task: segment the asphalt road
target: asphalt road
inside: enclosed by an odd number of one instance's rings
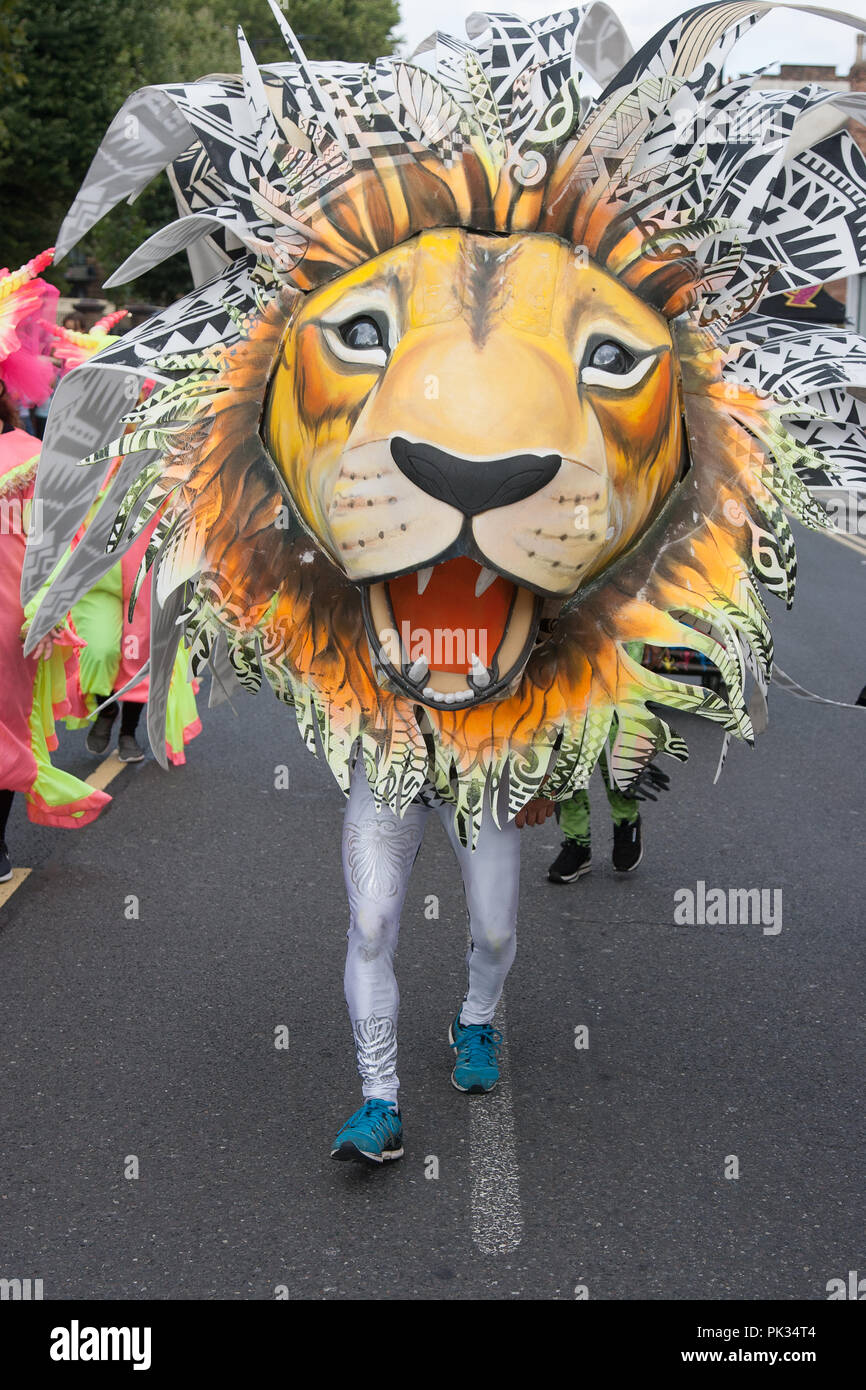
[[[691,746],[691,763],[673,771],[673,792],[645,812],[646,857],[630,879],[613,875],[604,796],[594,783],[595,871],[578,885],[558,889],[545,880],[559,841],[555,825],[524,833],[520,951],[505,994],[506,1082],[490,1097],[465,1098],[450,1087],[446,1028],[462,994],[465,923],[459,878],[442,831],[432,818],[406,903],[399,960],[405,1160],[380,1171],[330,1163],[329,1142],[359,1096],[341,983],[346,913],[338,861],[342,799],[327,770],[303,751],[291,715],[268,693],[208,712],[185,768],[165,773],[152,761],[120,774],[109,813],[81,833],[31,828],[17,802],[9,832],[14,861],[33,871],[0,911],[0,1014],[3,1062],[0,1176],[0,1277],[43,1278],[45,1298],[573,1298],[580,1285],[591,1299],[825,1299],[827,1281],[866,1267],[863,1231],[864,833],[863,752],[866,712],[826,708],[775,693],[769,729],[754,751],[735,745],[718,786],[711,785],[721,735],[693,718],[675,720]],[[836,699],[852,700],[866,680],[863,616],[866,552],[799,532],[801,591],[792,616],[771,598],[780,666],[804,684]],[[782,890],[782,931],[766,935],[760,924],[676,926],[673,895],[695,885]],[[93,769],[80,734],[64,739],[60,762],[85,775]],[[426,895],[440,896],[440,920],[424,917]],[[274,787],[277,764],[289,766],[289,789]],[[588,1027],[588,1048],[574,1046],[578,1027]],[[127,917],[130,894],[139,899],[138,920]],[[288,1029],[288,1048],[274,1046],[278,1028]]]

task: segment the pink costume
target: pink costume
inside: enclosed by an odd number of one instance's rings
[[[26,617],[20,598],[20,586],[40,442],[22,430],[14,429],[0,436],[0,788],[25,793],[29,819],[40,824],[75,828],[93,820],[112,798],[51,765],[50,752],[57,747],[54,720],[86,713],[78,681],[78,650],[83,644],[70,628],[56,640],[49,658],[24,657],[21,634]]]

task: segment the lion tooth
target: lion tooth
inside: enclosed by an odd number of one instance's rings
[[[408,680],[415,684],[419,684],[429,676],[429,666],[422,656],[412,663],[407,672],[407,676]]]
[[[499,577],[497,573],[488,567],[483,567],[476,582],[475,591],[476,598],[481,597],[484,593],[496,580]]]
[[[474,651],[471,654],[471,670],[472,678],[476,686],[482,688],[487,686],[490,682],[491,677],[487,667],[482,663]]]
[[[423,594],[432,576],[433,571],[433,567],[431,566],[417,571],[417,591],[419,596]]]

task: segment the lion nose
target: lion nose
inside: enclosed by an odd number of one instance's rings
[[[394,437],[391,442],[392,457],[400,471],[424,492],[456,508],[469,517],[523,500],[540,490],[554,477],[561,464],[561,456],[554,454],[540,456],[527,453],[481,461],[454,456],[431,445]]]

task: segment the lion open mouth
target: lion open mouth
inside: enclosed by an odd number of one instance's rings
[[[505,693],[521,672],[532,649],[538,630],[543,602],[529,590],[466,557],[458,557],[388,581],[378,581],[363,588],[363,609],[370,644],[387,678],[404,693],[430,706],[473,705]]]

